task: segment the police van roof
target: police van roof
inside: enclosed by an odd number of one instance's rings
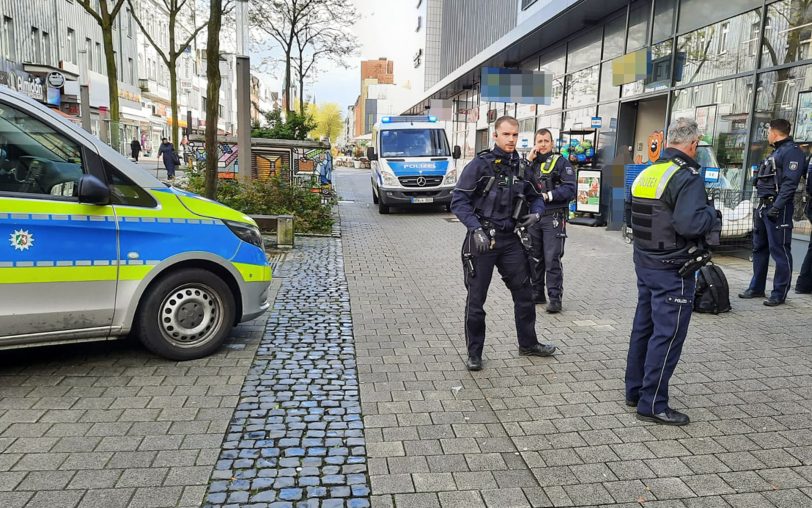
[[[437,122],[437,117],[428,115],[402,115],[400,116],[383,116],[380,121],[375,126],[380,129],[396,129],[419,128],[442,128]]]

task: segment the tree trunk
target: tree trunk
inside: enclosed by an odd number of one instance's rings
[[[205,142],[206,156],[205,191],[205,196],[210,199],[216,199],[217,192],[218,176],[217,126],[219,114],[219,92],[221,81],[221,77],[219,65],[220,53],[220,33],[222,21],[222,0],[210,0],[210,16],[208,25],[207,48],[207,96]]]
[[[291,65],[290,61],[291,57],[289,50],[285,55],[285,85],[286,89],[284,90],[285,100],[285,111],[288,115],[291,111],[290,89],[291,75]]]
[[[177,72],[176,63],[174,60],[170,60],[169,70],[170,92],[171,109],[172,111],[171,116],[172,126],[171,135],[172,143],[177,151],[179,147],[178,123],[179,119],[177,80]]]
[[[113,44],[112,29],[112,20],[109,20],[106,27],[102,27],[102,32],[108,80],[109,105],[110,105],[109,113],[110,145],[117,151],[121,151],[120,142],[120,113],[116,58]]]
[[[303,116],[305,113],[305,107],[303,89],[304,78],[303,78],[300,73],[299,84],[299,96],[300,112]]]

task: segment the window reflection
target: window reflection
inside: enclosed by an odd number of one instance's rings
[[[622,14],[609,21],[605,26],[604,45],[604,52],[603,59],[613,58],[621,55],[625,53],[626,21],[626,13],[624,9]]]
[[[627,42],[626,53],[639,49],[646,45],[648,41],[648,33],[649,19],[651,12],[651,5],[650,1],[640,1],[632,5],[629,15],[629,25],[627,33]]]
[[[566,104],[568,108],[580,106],[597,102],[598,94],[598,88],[599,66],[596,65],[571,74],[567,78],[567,100]]]
[[[769,67],[811,58],[812,42],[812,3],[807,0],[784,0],[768,6],[765,24],[764,39],[762,45],[762,67]]]
[[[567,68],[568,72],[580,69],[599,62],[601,58],[601,52],[603,32],[602,27],[596,27],[584,35],[579,37],[568,43],[568,49],[569,57],[567,61]]]
[[[752,50],[753,27],[758,27],[760,22],[759,10],[755,10],[727,20],[704,27],[679,37],[677,44],[678,55],[684,63],[681,69],[677,67],[676,82],[690,83],[712,79],[755,69],[755,54]]]

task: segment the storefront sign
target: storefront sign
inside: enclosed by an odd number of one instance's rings
[[[119,89],[118,97],[135,102],[140,102],[141,98],[140,94],[135,93],[128,90]]]
[[[47,89],[47,94],[46,103],[50,105],[59,106],[61,105],[61,89],[48,86]]]
[[[63,74],[59,72],[50,72],[46,78],[46,82],[49,87],[56,88],[58,89],[63,87],[65,83],[65,78]]]
[[[602,118],[600,117],[592,117],[591,120],[591,127],[596,129],[602,127]]]
[[[34,99],[44,102],[45,98],[44,88],[40,82],[39,78],[34,78],[28,77],[26,78],[14,72],[0,72],[0,84],[4,84],[13,90],[24,94]]]

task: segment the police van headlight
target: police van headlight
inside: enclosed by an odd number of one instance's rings
[[[447,172],[445,176],[443,181],[443,185],[448,185],[455,184],[457,179],[457,174],[456,169],[452,169]]]
[[[383,185],[389,187],[396,186],[400,186],[399,181],[394,174],[387,170],[381,170],[381,173],[383,181]]]
[[[244,223],[226,220],[222,222],[238,237],[242,240],[248,243],[258,247],[264,250],[264,246],[262,237],[258,228],[255,226]]]

